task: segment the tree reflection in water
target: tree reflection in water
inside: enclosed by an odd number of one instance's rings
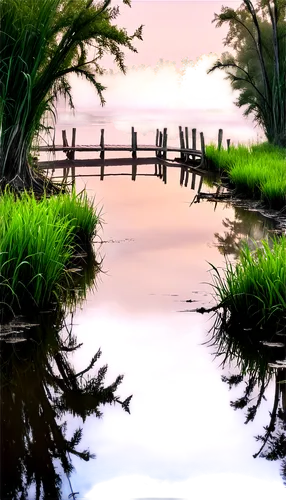
[[[259,241],[265,238],[268,230],[273,227],[273,222],[269,219],[264,218],[262,219],[257,217],[257,212],[250,211],[240,207],[234,207],[235,217],[233,221],[228,218],[223,219],[222,223],[225,228],[224,235],[217,232],[214,235],[216,239],[215,245],[222,255],[233,255],[236,259],[239,255],[240,247],[242,241],[246,241],[251,246],[253,241]]]
[[[250,330],[243,322],[233,318],[228,311],[219,309],[216,313],[216,318],[209,343],[215,348],[215,356],[222,360],[222,367],[235,366],[234,373],[222,376],[222,380],[229,385],[230,389],[235,386],[244,386],[241,396],[230,404],[235,410],[240,409],[246,411],[245,420],[246,424],[254,420],[265,396],[266,389],[272,380],[275,384],[275,390],[269,423],[265,426],[262,434],[256,437],[259,446],[254,458],[260,456],[270,460],[282,460],[281,473],[284,482],[286,486],[286,366],[283,360],[285,360],[286,332],[285,328],[277,325],[277,332],[271,332],[259,328]],[[271,219],[259,219],[256,212],[249,211],[243,208],[235,207],[235,217],[233,221],[227,218],[222,221],[226,230],[223,235],[215,232],[216,246],[221,254],[238,258],[242,241],[247,242],[250,248],[254,242],[267,238],[269,229],[275,227]]]
[[[243,322],[233,321],[230,314],[226,311],[216,311],[216,318],[208,344],[215,348],[214,353],[216,357],[221,359],[221,364],[223,368],[231,367],[232,373],[227,376],[223,375],[222,380],[229,385],[230,389],[235,386],[244,386],[241,396],[230,403],[235,410],[244,408],[246,424],[254,420],[265,396],[266,389],[272,380],[275,384],[275,389],[272,408],[269,421],[263,429],[263,433],[255,437],[259,445],[254,457],[260,456],[270,460],[281,460],[281,475],[286,486],[286,367],[285,362],[286,328],[275,333],[258,328],[249,330],[243,327]]]
[[[6,499],[31,500],[32,489],[36,500],[45,499],[57,500],[61,498],[61,486],[63,473],[69,478],[73,469],[71,456],[75,455],[86,461],[94,457],[89,450],[79,450],[79,445],[82,435],[82,428],[77,429],[71,437],[67,437],[67,424],[64,419],[68,413],[80,417],[84,423],[87,416],[92,415],[101,416],[101,405],[119,403],[128,413],[131,396],[122,402],[116,393],[123,376],[118,376],[112,384],[105,386],[104,382],[107,366],[94,369],[101,354],[100,350],[93,356],[88,366],[77,373],[74,368],[70,359],[72,353],[81,347],[67,322],[67,318],[79,300],[84,300],[86,288],[94,283],[98,268],[93,254],[89,259],[89,265],[80,273],[75,273],[74,286],[66,295],[64,304],[57,304],[52,311],[41,313],[33,317],[17,318],[8,324],[2,325],[0,337],[1,375],[0,379],[1,389],[1,498]],[[75,498],[76,493],[70,495]]]

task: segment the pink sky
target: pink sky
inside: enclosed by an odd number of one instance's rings
[[[117,20],[117,24],[124,27],[129,31],[136,29],[140,24],[144,24],[143,37],[143,42],[136,42],[138,54],[130,53],[126,54],[126,66],[145,64],[154,66],[160,58],[180,63],[182,59],[187,58],[194,60],[198,57],[211,52],[221,53],[224,49],[222,41],[227,31],[226,27],[216,28],[212,21],[215,13],[219,13],[223,4],[221,1],[210,1],[200,0],[194,1],[132,0],[132,9],[122,4],[121,13]],[[241,4],[241,1],[227,1],[226,4],[235,8]]]

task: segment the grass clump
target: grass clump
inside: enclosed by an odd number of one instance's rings
[[[212,145],[206,147],[206,155],[211,167],[217,170],[226,172],[230,180],[236,187],[238,192],[246,195],[251,198],[260,200],[268,206],[279,209],[285,206],[286,200],[286,150],[267,143],[263,143],[249,147],[240,145],[237,147],[230,147],[229,150],[219,149]]]
[[[52,198],[43,197],[40,201],[36,200],[33,194],[24,193],[17,198],[11,193],[7,191],[0,198],[0,308],[2,315],[8,310],[15,312],[28,312],[32,309],[45,307],[60,296],[63,289],[69,287],[70,275],[67,269],[71,262],[77,246],[82,242],[87,242],[95,233],[98,219],[84,192],[78,196],[74,192],[70,194],[63,194]]]
[[[271,244],[264,240],[261,242],[261,246],[255,245],[255,250],[251,251],[246,243],[241,249],[239,262],[235,264],[228,263],[223,277],[214,266],[214,287],[220,304],[230,315],[233,323],[237,323],[245,329],[254,328],[259,328],[261,336],[263,328],[269,331],[270,326],[275,326],[275,331],[284,325],[286,312],[286,236],[279,239],[274,239]]]

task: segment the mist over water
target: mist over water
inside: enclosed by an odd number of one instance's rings
[[[201,97],[198,89],[186,90],[181,83],[178,82],[178,71],[167,71],[156,73],[151,70],[142,70],[144,71],[128,72],[125,76],[121,74],[110,76],[104,76],[97,78],[101,83],[108,87],[104,92],[104,96],[107,102],[104,108],[105,112],[120,110],[124,109],[128,112],[135,109],[138,111],[138,109],[150,112],[166,112],[174,110],[179,110],[181,111],[193,109],[212,110],[222,110],[226,111],[234,108],[232,101],[234,96],[229,96],[229,90],[224,83],[222,93],[218,93],[216,97]],[[99,99],[91,85],[72,77],[74,101],[77,109],[101,109]]]
[[[168,140],[178,142],[178,125],[187,126],[204,132],[206,141],[217,141],[218,128],[224,128],[225,138],[230,138],[233,143],[262,140],[263,134],[261,130],[253,127],[252,120],[243,118],[243,113],[234,103],[236,96],[222,72],[206,73],[217,58],[219,54],[210,53],[194,60],[182,59],[180,63],[160,59],[155,67],[143,65],[128,67],[126,75],[111,69],[98,79],[106,88],[103,95],[107,103],[102,107],[93,87],[88,83],[76,77],[71,78],[75,108],[75,112],[71,111],[65,103],[61,102],[58,109],[58,128],[69,127],[92,127],[94,137],[99,136],[100,128],[106,128],[106,143],[129,143],[131,125],[144,137],[144,143],[153,143],[153,138],[156,128],[168,127]]]

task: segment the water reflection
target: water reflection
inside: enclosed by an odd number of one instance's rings
[[[237,387],[242,389],[240,396],[231,402],[231,406],[236,410],[242,408],[245,412],[245,424],[254,421],[265,398],[265,392],[270,383],[275,385],[272,407],[268,421],[260,434],[255,437],[258,445],[254,458],[261,457],[271,460],[281,460],[281,475],[286,486],[286,366],[285,362],[286,342],[286,334],[285,327],[275,332],[258,327],[254,329],[244,328],[243,321],[239,322],[235,321],[227,311],[216,312],[216,319],[211,334],[210,344],[214,349],[215,356],[221,360],[222,367],[231,371],[222,377],[223,382],[227,383],[230,389]]]
[[[208,474],[221,456],[226,462],[240,447],[233,440],[242,433],[238,423],[229,417],[227,401],[216,368],[210,366],[207,350],[200,346],[205,324],[178,317],[176,302],[165,299],[170,295],[189,297],[191,280],[192,291],[205,277],[205,268],[200,269],[206,258],[207,243],[220,224],[223,213],[216,214],[216,220],[211,218],[213,207],[207,211],[203,207],[183,205],[173,186],[181,193],[180,185],[199,192],[203,183],[212,190],[212,183],[190,170],[168,167],[168,176],[157,167],[158,180],[145,185],[141,192],[135,190],[139,184],[128,183],[127,187],[116,178],[113,191],[110,183],[104,202],[112,216],[106,227],[104,235],[109,242],[109,235],[119,242],[132,235],[132,245],[109,245],[107,269],[113,274],[109,284],[103,283],[93,303],[89,303],[81,320],[83,342],[87,345],[88,357],[84,362],[87,369],[75,369],[70,358],[74,352],[76,357],[81,352],[76,337],[66,324],[68,309],[79,306],[86,296],[87,288],[95,285],[100,270],[91,251],[85,257],[85,265],[74,261],[74,290],[69,290],[65,305],[37,317],[25,318],[34,326],[28,327],[16,322],[2,328],[1,336],[2,446],[2,486],[6,492],[3,498],[27,497],[30,483],[39,492],[44,490],[47,498],[59,498],[61,479],[56,467],[58,461],[64,472],[70,475],[72,458],[85,460],[91,457],[88,450],[78,451],[81,436],[84,448],[100,451],[100,459],[92,470],[86,463],[84,473],[88,475],[84,494],[94,486],[94,476],[106,462],[106,473],[114,477],[132,469],[122,462],[122,457],[134,464],[136,457],[147,457],[144,465],[138,464],[138,472],[159,477],[158,464],[153,457],[161,450],[164,459],[170,457],[170,469],[163,478],[177,480],[184,467],[177,462],[185,455],[188,461],[186,475],[190,477],[190,465],[203,464]],[[118,376],[113,384],[103,389],[105,368],[100,369],[96,377],[90,374],[100,355],[98,350],[90,363],[90,349],[95,352],[98,344],[102,346],[116,373],[121,373],[121,364],[127,373],[124,390],[137,396],[128,422],[121,420],[121,414],[114,414],[114,425],[108,423],[106,429],[86,422],[84,435],[78,430],[68,439],[63,421],[69,415],[85,420],[90,415],[99,416],[101,404],[115,402],[128,411],[129,397],[122,402],[114,393],[122,379]],[[253,214],[237,209],[232,223],[232,211],[225,220],[234,242],[248,234],[260,238],[264,234]],[[182,411],[172,415],[168,408],[170,397]],[[213,414],[210,427],[208,414],[209,406],[221,409]],[[259,344],[258,356],[264,356],[267,346]],[[227,252],[235,257],[237,249],[234,243]],[[114,461],[119,456],[120,472],[115,471]],[[277,356],[268,356],[267,363],[277,363]],[[213,261],[217,252],[215,248],[208,260]],[[170,428],[176,429],[170,438],[166,438]],[[155,473],[148,471],[153,459]],[[205,386],[212,386],[206,399]],[[169,192],[162,184],[170,182]],[[158,300],[153,298],[160,294],[166,294]],[[247,448],[248,441],[244,440],[243,449]],[[205,456],[211,456],[209,466]],[[94,317],[87,319],[92,310]],[[219,240],[222,249],[224,240]],[[122,449],[118,443],[122,438]],[[107,182],[98,184],[105,187]]]
[[[214,244],[222,255],[238,257],[242,243],[247,242],[251,248],[255,244],[253,243],[266,238],[270,230],[274,227],[273,221],[264,217],[257,217],[257,212],[247,210],[240,207],[234,207],[234,219],[225,218],[221,221],[225,229],[223,234],[217,232],[213,234],[216,240]]]
[[[87,461],[94,456],[88,449],[79,449],[83,430],[79,428],[70,436],[66,419],[69,414],[81,418],[83,423],[89,415],[101,416],[101,405],[117,403],[129,412],[129,398],[122,402],[117,394],[117,389],[123,379],[120,375],[109,385],[104,385],[108,365],[96,368],[101,354],[100,349],[93,355],[88,365],[78,372],[73,368],[72,355],[81,347],[72,331],[72,312],[76,305],[84,299],[87,287],[93,285],[99,270],[94,254],[90,252],[82,271],[75,272],[74,285],[66,294],[65,303],[55,304],[53,310],[41,313],[33,317],[18,317],[1,327],[0,360],[1,372],[0,376],[1,398],[1,498],[26,500],[37,499],[60,499],[63,476],[67,477],[70,487],[72,498],[76,498],[76,493],[72,491],[71,474],[73,469],[72,455]]]
[[[96,178],[99,177],[101,181],[111,176],[125,176],[130,177],[132,181],[136,181],[139,177],[155,177],[163,181],[164,184],[167,184],[168,178],[168,171],[176,169],[178,172],[178,180],[181,186],[189,187],[193,190],[197,189],[196,202],[205,197],[201,193],[201,189],[204,181],[206,186],[213,188],[217,177],[214,173],[196,171],[196,169],[186,165],[181,166],[178,163],[169,161],[156,163],[156,160],[152,158],[139,158],[133,159],[127,158],[125,159],[120,159],[98,160],[97,164],[90,167],[86,159],[86,166],[83,159],[81,166],[74,166],[70,168],[57,167],[63,169],[63,174],[60,176],[54,175],[56,170],[51,171],[53,180],[63,179],[75,186],[77,178],[92,177]],[[123,169],[124,164],[131,170],[127,172]],[[87,168],[91,172],[86,173]],[[98,169],[100,173],[96,173]],[[197,196],[201,194],[201,197]]]

